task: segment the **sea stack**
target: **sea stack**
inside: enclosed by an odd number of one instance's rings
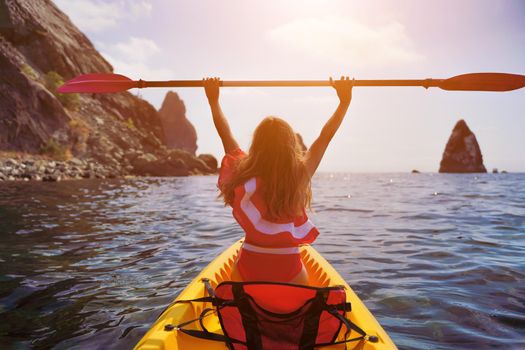
[[[464,120],[460,119],[455,125],[444,150],[439,170],[440,173],[487,173],[486,169],[483,163],[483,159],[481,151],[475,135],[469,128]]]
[[[183,101],[181,100],[176,92],[169,91],[166,95],[160,110],[159,112],[163,126],[164,133],[166,144],[170,149],[180,149],[188,152],[194,156],[197,149],[197,136],[195,128],[186,117],[186,109]]]
[[[57,89],[63,82],[81,74],[96,72],[111,73],[114,69],[95,48],[91,42],[51,0],[0,0],[0,181],[59,181],[69,179],[99,179],[131,175],[148,176],[179,176],[216,173],[217,162],[211,155],[195,157],[197,135],[193,127],[186,118],[184,104],[175,93],[169,93],[164,105],[166,114],[162,116],[152,105],[128,92],[113,94],[58,94]],[[170,139],[169,146],[165,141],[165,130]],[[180,149],[166,149],[172,147]]]
[[[300,147],[303,153],[307,151],[307,148],[305,144],[304,143],[302,136],[298,133],[296,133],[296,137]]]

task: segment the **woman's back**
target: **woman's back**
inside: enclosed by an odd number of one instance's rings
[[[301,273],[305,271],[299,256],[298,244],[313,242],[319,233],[305,213],[305,207],[309,207],[311,198],[310,180],[318,167],[328,145],[341,123],[350,103],[353,83],[347,77],[335,82],[330,80],[338,95],[340,103],[333,115],[323,127],[319,136],[305,153],[300,148],[295,133],[288,123],[279,118],[267,117],[256,127],[248,156],[241,151],[237,142],[233,136],[219,103],[219,88],[221,84],[218,78],[204,80],[205,91],[211,108],[214,123],[222,142],[226,154],[222,162],[218,185],[225,203],[232,207],[233,215],[246,234],[244,245],[240,251],[236,266],[241,278],[247,280],[290,282],[300,280],[306,283]]]
[[[313,242],[319,233],[317,229],[308,218],[303,208],[301,215],[277,219],[271,219],[268,214],[269,210],[264,200],[264,184],[261,178],[254,177],[235,187],[233,199],[231,203],[233,216],[245,232],[246,237],[237,262],[237,268],[243,280],[274,281],[286,282],[291,280],[301,272],[302,266],[299,255],[298,245]],[[225,156],[222,162],[218,184],[219,188],[233,176],[238,162],[246,155],[239,148]]]

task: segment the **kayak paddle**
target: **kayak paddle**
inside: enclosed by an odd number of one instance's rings
[[[457,91],[510,91],[525,87],[525,75],[502,73],[471,73],[456,76],[446,79],[426,79],[418,80],[414,79],[402,80],[354,80],[354,86],[366,86],[370,87],[387,86],[420,86],[425,88],[438,87],[444,90]],[[68,81],[58,88],[58,92],[63,93],[109,93],[125,91],[132,88],[165,87],[203,87],[203,80],[146,81],[142,80],[134,81],[123,75],[107,73],[81,75]],[[331,86],[329,80],[287,80],[283,81],[221,81],[221,87],[282,87]]]

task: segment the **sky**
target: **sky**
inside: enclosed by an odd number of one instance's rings
[[[343,75],[363,79],[405,79],[446,78],[470,72],[503,72],[525,74],[525,1],[450,0],[427,2],[402,0],[381,1],[315,0],[231,0],[213,1],[133,0],[54,0],[57,4],[90,39],[101,53],[114,66],[114,71],[134,79],[155,80],[200,79],[207,76],[216,76],[226,80],[320,80]],[[414,87],[354,88],[352,103],[342,125],[330,145],[320,166],[321,171],[380,172],[437,171],[446,142],[456,121],[463,118],[477,136],[487,169],[525,171],[525,89],[502,93],[488,92],[454,92]],[[264,116],[275,115],[285,119],[302,135],[308,147],[315,139],[324,124],[336,109],[338,102],[334,89],[327,88],[225,88],[221,90],[221,103],[235,136],[243,148],[248,149],[254,129]],[[185,102],[188,118],[195,126],[198,136],[198,153],[210,153],[222,158],[222,146],[214,128],[204,92],[198,88],[174,89]],[[167,89],[131,90],[159,109]]]

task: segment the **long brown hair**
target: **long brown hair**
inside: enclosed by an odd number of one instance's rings
[[[311,182],[304,163],[303,151],[291,126],[281,118],[271,116],[265,118],[257,127],[254,132],[251,146],[247,156],[238,161],[233,175],[230,180],[223,184],[221,188],[221,195],[225,203],[231,205],[234,197],[234,189],[254,177],[261,179],[263,184],[262,196],[267,208],[268,219],[286,219],[302,213],[303,208],[310,207],[311,197]]]

